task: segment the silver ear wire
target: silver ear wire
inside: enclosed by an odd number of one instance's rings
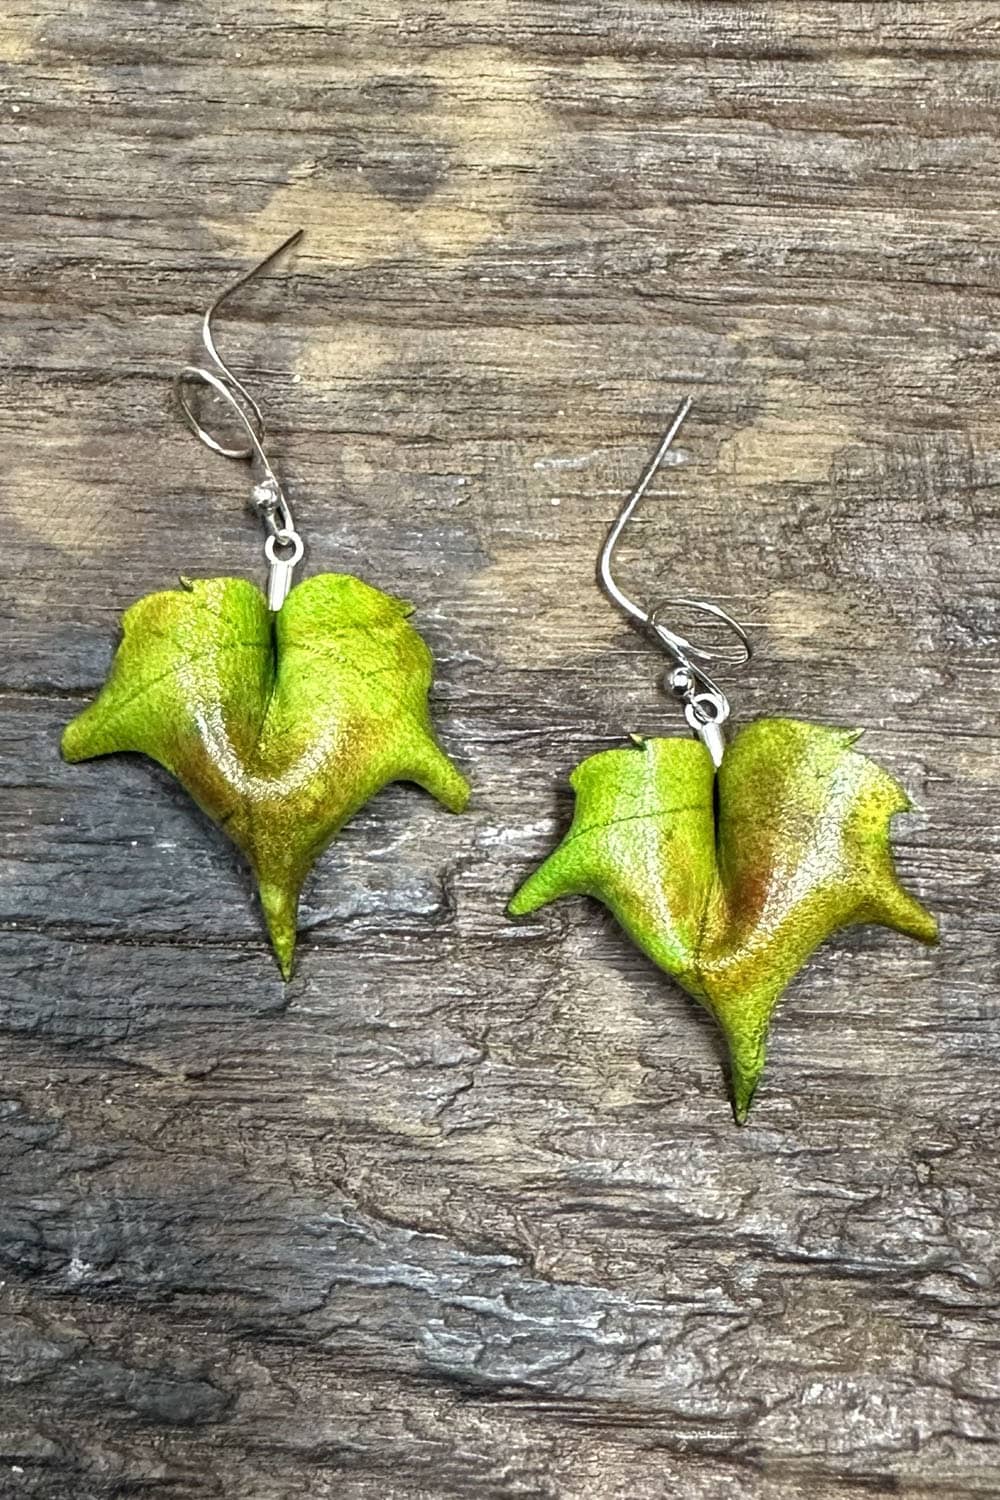
[[[725,745],[722,727],[731,713],[731,703],[702,665],[716,661],[735,667],[745,665],[752,658],[752,647],[745,629],[721,607],[709,601],[677,597],[665,600],[647,611],[624,592],[611,573],[615,549],[627,525],[662,464],[693,404],[690,396],[681,404],[656,452],[639,481],[625,501],[607,535],[598,560],[598,582],[613,602],[659,644],[675,663],[665,680],[666,687],[683,702],[686,721],[706,746],[717,769],[722,761]],[[739,645],[727,652],[702,648],[662,623],[659,616],[669,606],[682,606],[717,618],[736,635]]]
[[[290,505],[265,449],[266,429],[260,405],[223,361],[215,341],[212,320],[224,302],[298,242],[304,232],[300,228],[217,296],[202,318],[202,341],[210,364],[186,366],[177,376],[173,385],[181,410],[192,432],[205,446],[224,457],[250,463],[252,482],[251,505],[266,529],[265,556],[269,566],[268,601],[270,609],[279,611],[293,583],[294,569],[304,553],[304,544],[295,524]],[[193,383],[206,386],[227,405],[247,436],[245,447],[226,447],[201,422],[187,399],[187,387]]]

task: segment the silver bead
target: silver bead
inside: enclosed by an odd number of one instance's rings
[[[694,683],[692,675],[688,669],[682,666],[675,666],[666,676],[666,684],[671,692],[678,697],[683,697],[693,689]]]

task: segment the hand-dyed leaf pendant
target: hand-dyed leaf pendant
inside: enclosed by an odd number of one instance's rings
[[[701,612],[735,632],[736,653],[698,647],[662,622],[663,604],[647,611],[624,592],[611,572],[614,549],[691,408],[690,397],[679,409],[655,456],[619,512],[599,555],[598,580],[614,602],[673,658],[665,684],[680,701],[696,740],[637,739],[633,748],[606,751],[584,761],[571,775],[577,801],[572,825],[563,842],[515,894],[508,911],[524,916],[563,895],[586,894],[604,902],[639,948],[711,1011],[728,1041],[735,1117],[744,1122],[763,1068],[770,1017],[783,991],[816,947],[835,930],[856,923],[880,923],[930,944],[938,939],[935,919],[896,881],[889,842],[891,817],[911,805],[897,782],[852,747],[862,731],[837,730],[787,719],[762,719],[742,730],[727,749],[724,733],[730,703],[705,668],[716,660],[737,667],[750,659],[751,645],[744,629],[716,604],[688,599],[668,601]]]
[[[99,698],[66,727],[62,743],[63,756],[73,762],[118,751],[141,751],[163,765],[245,854],[254,872],[271,940],[284,976],[292,970],[300,889],[315,860],[348,819],[388,782],[414,780],[456,813],[467,805],[469,786],[435,742],[428,705],[433,663],[427,646],[406,620],[413,607],[345,574],[320,574],[292,588],[294,572],[305,550],[285,494],[265,451],[261,409],[219,356],[211,319],[226,298],[298,241],[299,230],[214,301],[201,322],[207,364],[183,369],[176,387],[182,410],[197,438],[216,453],[251,464],[252,505],[267,530],[263,553],[268,564],[267,597],[255,585],[238,578],[201,579],[139,600],[124,615],[124,637]],[[207,387],[245,434],[245,446],[233,447],[205,427],[187,398],[189,385]]]
[[[931,944],[938,937],[935,919],[896,881],[889,844],[890,819],[911,805],[899,785],[872,761],[851,748],[861,731],[840,731],[785,719],[764,719],[742,729],[726,751],[717,776],[708,750],[696,740],[652,739],[595,755],[578,766],[570,779],[577,797],[573,823],[563,842],[521,887],[510,904],[511,915],[524,915],[564,895],[589,894],[606,905],[638,947],[710,1010],[724,1033],[729,1051],[735,1116],[743,1123],[764,1065],[768,1022],[779,997],[815,948],[834,930],[856,923],[879,923]]]
[[[346,574],[314,575],[293,589],[277,613],[271,613],[258,587],[238,578],[199,580],[139,600],[125,614],[123,639],[100,697],[66,728],[61,749],[68,760],[77,761],[118,751],[144,752],[165,767],[246,855],[253,869],[275,952],[286,978],[292,966],[299,892],[310,867],[348,819],[388,782],[414,780],[456,813],[468,802],[469,786],[434,741],[427,700],[432,671],[431,653],[406,618],[412,607]]]

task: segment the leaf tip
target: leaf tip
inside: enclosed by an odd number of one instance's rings
[[[937,919],[923,904],[900,884],[894,873],[890,871],[876,884],[866,916],[872,920],[930,947],[937,946],[940,941],[940,931]]]
[[[441,798],[442,804],[447,811],[457,814],[463,813],[468,807],[472,793],[472,788],[470,782],[456,770],[446,795]]]
[[[85,758],[80,741],[82,737],[79,726],[79,715],[66,725],[61,736],[60,747],[60,752],[64,760],[70,763],[74,763]]]
[[[726,1027],[730,1061],[731,1097],[734,1119],[738,1126],[746,1124],[766,1060],[766,1032],[742,1035],[729,1032]]]
[[[71,765],[125,746],[121,746],[103,733],[100,715],[95,709],[100,700],[96,700],[68,723],[63,730],[60,743],[60,752],[63,759]]]
[[[273,950],[283,977],[287,981],[291,978],[296,944],[297,926],[298,892],[285,886],[262,882],[259,886],[260,899]]]
[[[411,779],[426,790],[449,812],[459,814],[466,811],[473,791],[469,782],[439,747],[432,737],[428,736],[422,746],[416,764],[411,763],[405,774],[405,779]]]
[[[732,1106],[735,1123],[739,1126],[746,1125],[757,1086],[757,1079],[751,1082],[743,1077],[734,1075],[732,1083]]]
[[[935,947],[940,944],[941,936],[939,923],[932,913],[914,898],[908,896],[905,908],[901,912],[894,925],[905,935],[910,936],[929,947]]]
[[[564,896],[584,893],[587,889],[585,881],[581,880],[579,867],[572,855],[567,854],[567,846],[564,842],[543,863],[528,876],[514,894],[507,906],[507,914],[513,918],[528,915]]]
[[[538,898],[537,887],[533,889],[537,870],[524,880],[509,900],[506,907],[506,915],[511,918],[519,918],[530,914],[538,909],[545,902]]]

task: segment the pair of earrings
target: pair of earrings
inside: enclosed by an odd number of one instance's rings
[[[471,789],[437,743],[429,715],[432,654],[408,620],[413,607],[349,575],[319,574],[291,587],[304,550],[286,495],[267,456],[261,408],[221,360],[212,321],[224,301],[299,239],[301,230],[217,298],[203,317],[202,336],[209,363],[183,369],[177,383],[182,412],[198,438],[216,453],[251,464],[253,506],[266,530],[267,590],[237,578],[181,580],[181,589],[144,596],[125,613],[123,637],[102,693],[64,730],[62,753],[72,762],[119,751],[139,751],[161,763],[244,853],[253,871],[270,937],[284,977],[292,971],[300,889],[315,860],[354,813],[390,781],[414,781],[454,813],[465,809]],[[706,669],[716,659],[739,665],[751,657],[744,629],[714,603],[665,600],[709,613],[735,632],[740,646],[726,655],[697,647],[623,592],[612,572],[615,547],[689,413],[690,399],[681,406],[650,465],[618,515],[600,554],[598,577],[609,597],[672,658],[665,685],[680,701],[693,738],[644,739],[591,756],[572,772],[575,814],[565,839],[516,892],[507,910],[521,917],[565,895],[588,895],[606,905],[637,946],[711,1012],[727,1039],[734,1114],[743,1123],[763,1068],[769,1019],[783,991],[815,948],[835,930],[856,923],[879,923],[930,944],[937,940],[936,922],[896,879],[889,840],[891,817],[911,805],[897,781],[852,747],[861,734],[783,718],[757,720],[725,744],[730,703]],[[187,395],[192,383],[206,386],[227,405],[246,439],[234,448],[204,428]]]

